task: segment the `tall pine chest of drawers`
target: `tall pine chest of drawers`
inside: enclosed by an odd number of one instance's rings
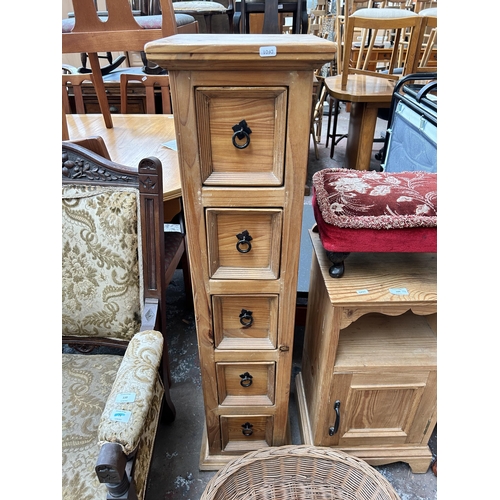
[[[168,69],[170,77],[193,291],[206,423],[200,458],[200,470],[216,470],[236,456],[255,449],[288,444],[288,411],[303,199],[307,168],[314,69],[333,59],[337,45],[312,35],[175,35],[146,45],[147,58]]]

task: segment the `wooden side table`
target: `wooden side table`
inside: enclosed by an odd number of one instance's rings
[[[301,433],[304,443],[337,448],[363,459],[374,466],[399,461],[407,462],[414,473],[425,473],[433,458],[427,443],[437,422],[436,380],[437,376],[437,329],[436,254],[420,253],[396,253],[350,254],[349,259],[349,273],[339,279],[330,278],[328,271],[330,264],[317,233],[310,232],[313,245],[313,256],[301,373],[296,378]]]
[[[337,45],[311,35],[200,35],[177,35],[145,45],[148,59],[169,68],[174,108],[188,246],[192,279],[206,423],[200,461],[201,470],[217,470],[235,456],[267,446],[280,446],[289,443],[288,413],[301,223],[309,144],[311,101],[314,70],[333,58]]]

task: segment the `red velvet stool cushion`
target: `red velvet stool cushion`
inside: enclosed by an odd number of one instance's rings
[[[323,247],[330,252],[437,252],[437,174],[421,171],[394,173],[340,169],[325,169],[315,173],[313,177],[313,208],[318,230]]]

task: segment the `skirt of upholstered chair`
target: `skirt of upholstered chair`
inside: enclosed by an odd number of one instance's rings
[[[62,365],[62,500],[91,500],[106,499],[107,491],[106,487],[98,481],[95,468],[99,452],[97,432],[101,416],[121,362],[122,356],[108,355],[63,354]],[[158,376],[152,403],[136,458],[134,469],[134,477],[138,498],[144,499],[147,479],[160,412],[162,398],[164,389],[161,381]]]

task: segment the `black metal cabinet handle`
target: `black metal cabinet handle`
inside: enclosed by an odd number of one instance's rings
[[[250,241],[253,239],[247,230],[245,230],[235,236],[239,239],[236,245],[238,252],[243,253],[249,253],[252,247]]]
[[[340,424],[340,400],[337,400],[334,405],[334,409],[336,413],[336,418],[334,426],[329,428],[329,435],[332,436],[338,431]]]
[[[246,373],[240,375],[241,381],[240,380],[240,385],[244,387],[248,387],[252,385],[253,381],[252,379],[253,379],[252,375],[248,372],[244,372]]]
[[[248,422],[247,422],[241,426],[243,429],[242,431],[243,435],[247,436],[251,436],[253,434],[253,430],[252,429],[253,425]]]
[[[243,326],[245,328],[252,326],[254,320],[252,315],[253,313],[252,311],[244,309],[242,309],[240,314],[239,317],[240,322]]]
[[[232,127],[234,133],[232,137],[232,142],[235,147],[239,149],[245,149],[250,143],[250,135],[252,131],[248,126],[245,120],[241,120],[240,122]],[[245,139],[245,142],[241,143],[237,143],[236,139],[241,140]]]

